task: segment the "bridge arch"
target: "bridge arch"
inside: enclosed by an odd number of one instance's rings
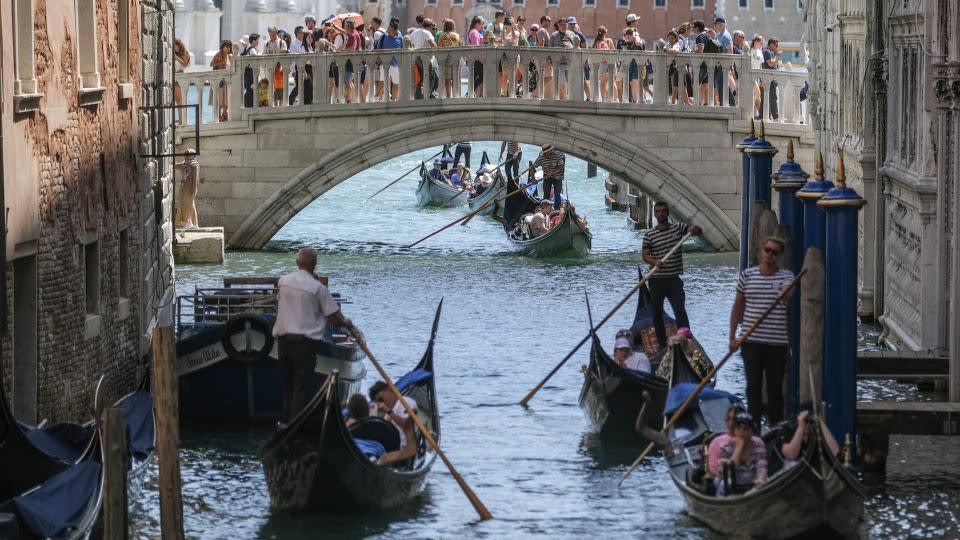
[[[460,140],[510,140],[535,145],[550,144],[567,153],[601,166],[657,200],[666,201],[679,219],[701,225],[704,230],[703,240],[718,250],[732,250],[738,248],[739,226],[693,181],[669,161],[623,137],[612,136],[610,132],[596,126],[594,121],[538,113],[491,111],[483,111],[439,113],[390,125],[372,132],[330,152],[295,175],[246,218],[227,242],[234,249],[260,249],[291,219],[311,202],[339,183],[376,164],[412,152]],[[690,162],[689,157],[681,156],[676,161]],[[634,121],[643,124],[645,117],[636,117]]]

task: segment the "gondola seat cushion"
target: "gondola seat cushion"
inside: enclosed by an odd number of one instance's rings
[[[121,404],[125,416],[129,441],[129,452],[141,459],[151,454],[154,448],[154,433],[153,400],[149,392],[141,390],[130,395]]]
[[[378,442],[383,447],[385,452],[395,451],[400,449],[400,436],[399,431],[396,426],[389,422],[378,417],[369,417],[360,420],[348,429],[355,440],[359,439]]]
[[[423,368],[418,368],[408,373],[399,379],[396,383],[396,387],[402,392],[416,384],[430,379],[433,375],[433,373]]]
[[[66,535],[70,530],[78,527],[93,496],[99,488],[101,473],[101,464],[91,460],[86,460],[52,477],[37,489],[27,494],[14,499],[16,510],[24,526],[37,536],[45,538],[58,538]]]
[[[354,439],[354,441],[363,454],[372,458],[380,458],[385,452],[385,448],[380,442],[366,439]]]

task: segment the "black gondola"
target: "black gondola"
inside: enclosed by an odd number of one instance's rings
[[[342,405],[347,396],[340,395],[336,371],[305,408],[290,423],[273,434],[259,452],[273,509],[286,511],[387,509],[404,503],[419,493],[437,455],[423,438],[419,437],[417,453],[414,458],[398,466],[381,465],[366,456],[351,433],[351,429],[374,430],[379,426],[389,433],[398,433],[392,424],[378,418],[367,419],[348,429],[343,418]],[[416,367],[396,384],[405,395],[411,397],[418,403],[420,418],[439,444],[440,426],[434,379],[433,351],[442,305],[442,301],[436,311],[430,339],[425,352]]]
[[[104,490],[102,468],[103,456],[98,432],[76,424],[58,424],[45,429],[32,428],[28,431],[14,418],[0,383],[0,462],[3,468],[0,485],[0,538],[21,539],[43,538],[74,539],[89,538],[98,520]]]
[[[661,429],[664,407],[669,389],[674,385],[684,382],[700,382],[700,377],[688,359],[680,345],[674,345],[671,356],[682,361],[673,361],[668,372],[661,376],[656,375],[659,366],[668,352],[666,348],[654,355],[648,354],[651,362],[652,373],[639,372],[619,366],[603,348],[598,337],[594,333],[589,366],[584,367],[584,380],[579,399],[580,406],[584,411],[593,431],[605,436],[632,438],[637,436],[636,426],[638,417],[643,409],[643,419],[641,423],[654,430]],[[641,286],[632,331],[634,335],[634,349],[646,353],[641,337],[653,332],[649,301],[649,292],[645,286]]]
[[[699,396],[695,404],[687,410],[667,433],[674,449],[668,460],[672,480],[684,497],[691,516],[724,535],[748,538],[790,538],[827,528],[843,537],[856,537],[863,513],[864,487],[828,449],[816,428],[799,461],[787,463],[772,473],[765,483],[742,494],[716,496],[711,488],[712,479],[704,479],[703,468],[704,447],[711,434],[726,432],[724,417],[730,402],[726,395]],[[775,444],[768,444],[769,462],[779,463],[779,450]],[[784,428],[782,423],[765,436],[765,441],[777,440],[777,430]],[[671,396],[671,402],[683,402],[680,397]]]

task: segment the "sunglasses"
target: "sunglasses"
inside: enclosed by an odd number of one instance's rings
[[[772,249],[768,247],[764,247],[763,249],[764,253],[765,253],[777,256],[781,254],[781,251],[779,250]]]

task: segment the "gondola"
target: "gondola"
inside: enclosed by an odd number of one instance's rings
[[[703,479],[703,450],[711,434],[727,432],[724,417],[731,400],[730,394],[714,391],[699,396],[695,402],[667,432],[673,448],[668,459],[671,478],[684,497],[690,515],[721,534],[734,537],[780,539],[828,529],[843,537],[856,537],[863,514],[865,488],[828,449],[816,428],[800,460],[784,464],[779,470],[773,471],[765,483],[742,494],[718,496],[712,494],[712,479]],[[672,390],[666,414],[672,414],[693,390],[689,387],[681,386]],[[786,429],[782,423],[765,436],[771,458],[780,452],[773,441],[779,440],[778,430]],[[782,463],[779,459],[768,459],[768,463]]]
[[[538,258],[563,256],[584,257],[590,252],[592,245],[592,234],[584,219],[579,216],[574,208],[568,201],[561,221],[541,236],[529,239],[524,216],[537,211],[539,202],[524,189],[515,195],[496,203],[492,216],[503,225],[507,238],[517,253]],[[507,194],[519,190],[519,185],[516,179],[506,178],[506,188]]]
[[[186,424],[252,425],[272,423],[280,419],[282,409],[277,344],[271,333],[276,316],[277,277],[255,278],[227,278],[222,288],[197,288],[193,294],[179,296],[177,300],[177,353],[176,368],[179,380],[179,404],[181,421]],[[318,351],[316,369],[311,383],[311,391],[318,389],[328,374],[335,370],[341,372],[338,380],[343,393],[348,394],[358,390],[366,372],[362,362],[363,354],[343,329],[333,325],[328,325],[325,340]],[[333,293],[339,304],[344,301],[337,293]]]
[[[636,432],[647,433],[641,426],[657,431],[663,426],[662,417],[669,389],[674,385],[685,382],[699,383],[701,379],[687,360],[681,345],[674,345],[672,352],[673,360],[669,376],[665,378],[654,374],[641,372],[625,368],[617,364],[603,348],[595,332],[592,336],[592,345],[589,365],[584,368],[584,381],[578,402],[588,418],[591,430],[603,437],[620,438],[637,438]]]
[[[29,428],[18,422],[9,407],[3,388],[0,383],[0,461],[4,469],[0,486],[0,538],[19,539],[52,538],[73,540],[90,538],[97,524],[103,497],[104,483],[102,467],[103,455],[98,430],[75,424],[59,424],[45,428]]]
[[[417,206],[422,208],[428,206],[451,207],[466,205],[470,194],[466,189],[460,189],[436,180],[429,176],[427,167],[421,162],[420,171],[420,181],[416,189]],[[444,146],[442,160],[452,161],[449,151],[449,147]]]
[[[395,507],[407,501],[419,493],[436,458],[435,453],[421,436],[416,456],[401,466],[381,466],[365,455],[355,436],[383,430],[395,437],[399,437],[395,427],[380,418],[368,418],[347,429],[341,408],[347,397],[340,392],[335,372],[312,400],[289,424],[277,430],[260,450],[260,457],[273,509],[283,511],[321,511],[385,509]],[[397,385],[405,395],[414,398],[419,405],[419,416],[439,443],[440,437],[439,414],[435,389],[433,351],[442,305],[437,308],[427,348],[416,368],[398,381]]]
[[[475,210],[486,205],[495,198],[506,194],[506,181],[501,169],[496,169],[492,174],[493,183],[485,189],[479,195],[468,197],[468,205],[471,210]],[[485,150],[482,156],[480,167],[476,170],[475,181],[478,181],[485,167],[491,163]],[[493,204],[478,213],[481,215],[490,215],[493,211]]]

